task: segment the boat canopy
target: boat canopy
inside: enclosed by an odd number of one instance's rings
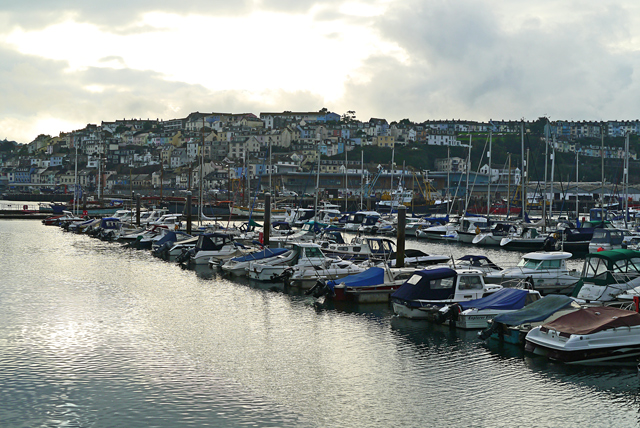
[[[609,306],[598,306],[581,309],[560,317],[553,321],[542,326],[543,331],[554,330],[561,333],[582,335],[594,333],[619,327],[630,327],[640,325],[640,314],[636,312]]]
[[[415,300],[443,300],[452,296],[455,292],[455,281],[457,274],[455,270],[448,268],[437,268],[435,269],[427,269],[415,272],[408,280],[391,295],[392,299],[408,302]]]
[[[358,274],[350,275],[341,279],[328,281],[327,284],[333,290],[337,284],[344,284],[348,287],[362,287],[366,286],[379,285],[384,283],[384,269],[379,267],[372,267]]]
[[[571,305],[575,301],[568,296],[560,295],[548,295],[538,300],[517,311],[499,315],[494,318],[494,323],[497,322],[510,326],[515,326],[523,324],[543,321],[555,313]]]
[[[457,303],[465,310],[471,308],[480,309],[514,310],[521,309],[525,306],[527,297],[530,294],[528,290],[509,288],[504,288],[486,297]]]
[[[524,255],[522,259],[536,260],[540,261],[547,260],[559,260],[571,258],[573,253],[558,251],[548,252],[540,251],[538,252],[531,252]]]
[[[499,271],[501,269],[491,261],[487,256],[481,255],[465,255],[456,260],[463,261],[468,261],[471,266],[480,267],[489,267],[494,268]]]
[[[255,261],[277,256],[285,253],[291,250],[284,248],[268,248],[261,251],[248,254],[244,256],[238,257],[232,259],[233,261],[240,262]]]
[[[622,244],[624,239],[624,235],[622,231],[617,229],[596,229],[593,234],[592,238],[590,242],[596,244],[607,244],[618,245]]]
[[[121,225],[121,221],[120,218],[114,217],[106,217],[101,219],[100,227],[107,230],[120,229]]]

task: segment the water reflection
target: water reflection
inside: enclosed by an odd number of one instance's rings
[[[285,289],[282,285],[231,279],[202,265],[192,270],[154,258],[149,254],[27,222],[0,222],[0,231],[5,245],[0,247],[5,279],[0,285],[4,313],[0,314],[0,382],[3,386],[0,407],[3,423],[9,426],[91,425],[116,426],[241,426],[424,426],[449,425],[496,426],[630,426],[637,423],[638,385],[634,370],[613,368],[598,370],[561,366],[523,355],[518,348],[499,347],[479,341],[475,332],[394,317],[388,305],[327,302],[319,308],[301,289]],[[471,252],[466,248],[416,243],[435,255],[449,249],[454,257]],[[513,254],[499,256],[506,262]]]

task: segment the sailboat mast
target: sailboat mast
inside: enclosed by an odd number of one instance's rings
[[[269,139],[269,192],[273,193],[272,190],[272,142],[270,137]]]
[[[604,135],[603,130],[601,125],[600,129],[601,137],[601,191],[600,195],[601,203],[601,208],[603,208],[604,198],[604,180],[605,182],[604,175]]]
[[[544,223],[543,224],[543,232],[546,232],[547,216],[547,201],[548,197],[547,188],[548,181],[547,179],[549,151],[549,125],[548,120],[545,126],[545,153],[544,176],[544,192],[542,212],[544,214],[542,215]]]
[[[624,210],[625,228],[627,227],[628,207],[628,200],[629,166],[629,132],[626,133],[625,144],[624,176],[625,180],[624,182],[625,190],[625,199]]]
[[[579,166],[579,156],[577,148],[576,150],[576,217],[578,220],[579,216],[579,199],[578,194],[579,178],[579,174],[578,170]]]
[[[320,171],[320,153],[319,148],[318,146],[317,153],[318,161],[317,168],[316,189],[315,199],[314,212],[314,221],[317,221],[318,217],[318,196],[320,188],[319,189]]]
[[[78,214],[77,213],[79,207],[78,198],[78,152],[77,142],[76,140],[76,144],[75,167],[75,173],[74,194],[74,214]]]
[[[364,182],[364,163],[363,158],[364,152],[362,149],[361,154],[361,187],[360,198],[361,202],[360,205],[360,209],[364,208],[363,207],[363,202]]]
[[[552,152],[551,157],[552,161],[551,168],[551,175],[550,192],[551,194],[550,199],[549,218],[551,221],[553,214],[554,191],[554,184],[555,162],[555,136],[554,134],[552,141]]]
[[[521,190],[522,210],[522,214],[523,220],[525,215],[526,210],[525,181],[525,162],[524,155],[525,157],[524,144],[524,120],[521,123],[521,163],[522,167],[520,183]]]
[[[487,153],[488,165],[488,171],[487,194],[487,219],[489,219],[490,211],[490,197],[491,173],[492,173],[491,169],[492,135],[492,130],[489,130],[489,152]]]
[[[199,187],[198,214],[199,212],[198,224],[202,226],[202,218],[204,210],[204,191],[203,187],[204,171],[204,146],[205,124],[205,119],[203,114],[202,119],[201,146],[200,153],[200,162]]]
[[[507,203],[507,218],[509,218],[510,214],[510,208],[511,196],[510,192],[511,176],[511,153],[508,153],[508,177],[507,175],[508,182]]]
[[[447,206],[447,214],[450,214],[450,199],[449,195],[450,189],[450,173],[451,169],[450,154],[450,143],[447,147],[447,188],[446,192]]]
[[[349,211],[348,210],[347,205],[348,207],[348,161],[347,146],[345,142],[344,146],[345,156],[345,212]]]

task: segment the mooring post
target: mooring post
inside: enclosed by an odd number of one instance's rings
[[[406,206],[399,204],[398,209],[397,240],[396,267],[404,267],[405,251],[405,236],[406,214]]]
[[[185,210],[186,208],[186,220],[187,224],[186,227],[186,233],[190,235],[192,231],[192,193],[191,191],[187,191],[186,205]]]
[[[271,214],[271,194],[266,192],[265,197],[264,225],[263,230],[263,245],[268,248],[269,245],[270,238]]]
[[[141,196],[142,195],[138,194],[136,196],[136,224],[139,228],[140,224],[140,220],[141,200]]]

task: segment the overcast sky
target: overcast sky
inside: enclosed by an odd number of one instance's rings
[[[546,115],[552,119],[596,120],[639,119],[640,90],[640,3],[636,1],[601,1],[381,0],[356,1],[270,0],[110,0],[25,0],[8,2],[0,1],[0,138],[28,143],[41,133],[56,135],[95,123],[123,118],[181,118],[195,111],[207,112],[316,111],[324,107],[339,114],[353,109],[360,121],[380,116],[391,120],[466,119],[472,120],[536,118]]]

